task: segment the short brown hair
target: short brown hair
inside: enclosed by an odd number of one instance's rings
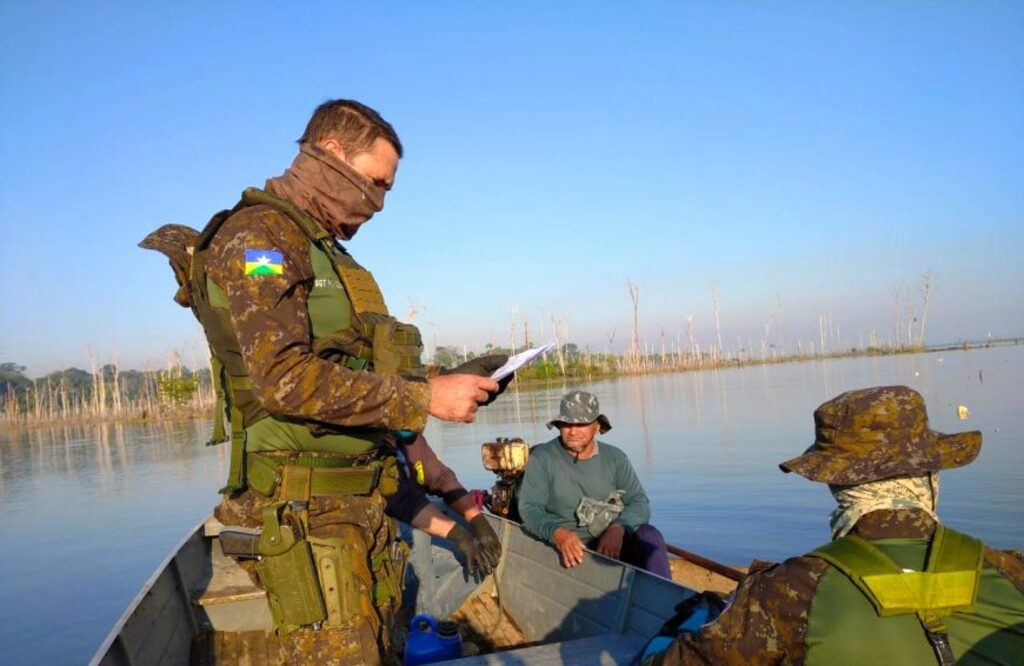
[[[337,138],[348,155],[368,151],[377,138],[383,138],[392,144],[400,158],[403,156],[403,147],[392,125],[382,118],[377,111],[357,101],[344,99],[336,99],[321,103],[314,112],[302,136],[298,141],[299,144],[316,143],[327,138]]]

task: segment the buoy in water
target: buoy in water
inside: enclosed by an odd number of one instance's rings
[[[969,410],[967,406],[963,405],[959,405],[957,408],[957,415],[959,420],[965,420],[969,418]]]

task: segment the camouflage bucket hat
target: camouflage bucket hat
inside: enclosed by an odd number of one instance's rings
[[[605,433],[612,428],[610,422],[606,416],[600,413],[599,404],[597,397],[587,392],[576,390],[567,394],[561,399],[559,416],[546,424],[549,429],[557,427],[561,424],[577,425],[590,423],[596,420],[600,425],[600,433]]]
[[[849,391],[823,404],[814,412],[817,439],[802,455],[778,465],[785,472],[796,472],[811,480],[839,485],[853,485],[905,475],[919,474],[963,466],[974,460],[980,451],[982,438],[980,430],[947,435],[929,429],[924,400],[918,392],[902,385]]]

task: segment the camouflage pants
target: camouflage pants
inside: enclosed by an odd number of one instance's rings
[[[384,499],[377,490],[369,495],[356,495],[344,497],[312,497],[309,502],[308,521],[310,536],[323,538],[344,537],[348,543],[356,543],[356,551],[366,554],[353,564],[353,572],[359,594],[360,616],[353,621],[341,626],[304,627],[279,637],[282,664],[380,664],[387,647],[391,621],[401,599],[389,602],[383,609],[374,604],[374,585],[376,578],[372,562],[393,547],[398,535],[394,521],[384,515]],[[265,507],[279,500],[249,489],[223,498],[214,513],[223,524],[250,527],[261,527],[263,523],[262,512]],[[254,561],[243,560],[239,563],[247,570],[256,584],[260,585]]]

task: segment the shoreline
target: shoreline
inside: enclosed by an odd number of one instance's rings
[[[711,360],[698,359],[695,363],[662,364],[658,356],[650,355],[640,358],[641,366],[628,368],[602,368],[595,365],[581,366],[576,362],[562,366],[544,361],[521,370],[514,382],[516,390],[539,390],[558,385],[565,385],[630,376],[711,371],[756,366],[856,358],[923,354],[1024,345],[1024,338],[1007,338],[992,341],[969,343],[949,343],[921,348],[891,349],[853,349],[843,352],[781,356],[776,358],[730,358]],[[210,420],[213,403],[153,416],[146,413],[110,417],[94,416],[35,421],[20,419],[13,421],[6,419],[0,420],[0,433],[60,428],[102,425],[148,425],[171,424],[195,420]],[[609,361],[619,364],[629,359],[625,356],[601,356],[598,360],[602,362]],[[553,373],[549,376],[529,376],[533,373]]]

